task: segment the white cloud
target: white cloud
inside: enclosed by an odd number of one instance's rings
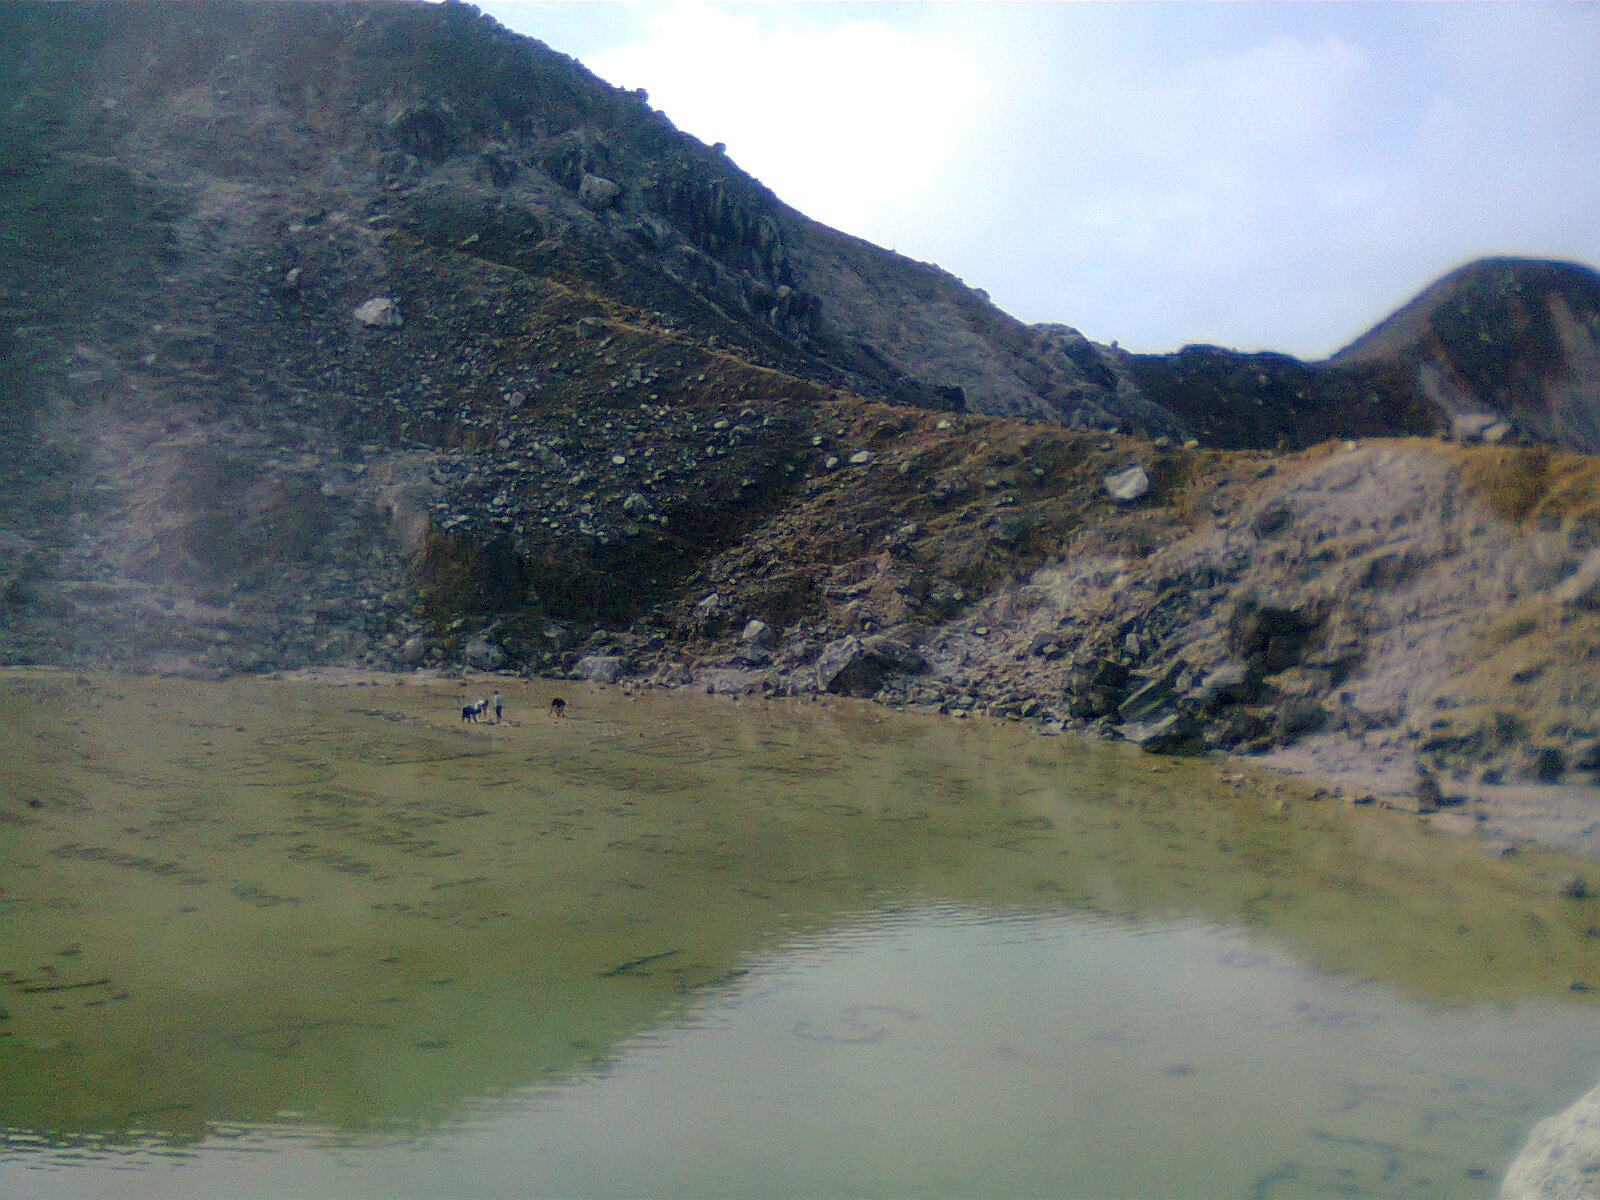
[[[1098,38],[1058,38],[1047,53],[1025,40],[1008,47],[1013,68],[990,70],[1003,95],[991,95],[989,124],[1022,135],[967,147],[962,170],[944,180],[963,227],[939,231],[948,249],[928,255],[989,288],[999,303],[1029,320],[1067,320],[1102,338],[1159,348],[1194,339],[1250,344],[1243,309],[1258,303],[1260,289],[1237,278],[1280,251],[1270,244],[1277,229],[1306,227],[1335,200],[1347,205],[1374,186],[1331,186],[1368,109],[1363,92],[1369,64],[1357,48],[1340,37],[1297,38],[1279,35],[1205,47],[1162,65],[1140,60],[1139,47]]]
[[[652,102],[680,127],[708,142],[722,141],[735,161],[808,216],[853,231],[872,226],[880,209],[925,189],[950,156],[951,131],[960,125],[974,86],[974,73],[957,48],[927,41],[876,19],[853,19],[819,28],[783,18],[782,10],[684,3],[668,4],[650,13],[645,37],[592,55],[586,65],[619,86],[646,86]]]
[[[679,127],[726,146],[734,160],[807,215],[954,271],[1024,319],[1068,321],[1094,337],[1152,350],[1200,340],[1313,355],[1332,351],[1452,265],[1488,252],[1600,257],[1600,5],[833,4],[814,3],[493,4],[495,15],[526,11],[519,27],[540,37],[539,18],[584,35],[582,46],[547,37],[620,86],[641,86]]]

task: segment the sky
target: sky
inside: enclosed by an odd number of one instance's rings
[[[537,37],[617,86],[647,89],[652,106],[702,141],[724,143],[732,160],[808,217],[952,272],[1024,321],[1072,324],[1095,340],[1158,353],[1193,341],[1319,358],[1335,352],[1451,268],[1485,255],[1512,254],[1600,263],[1600,0],[1511,3],[1170,2],[961,0],[708,2],[701,0],[479,0],[479,6],[511,29]]]

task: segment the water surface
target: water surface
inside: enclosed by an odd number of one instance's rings
[[[1486,1195],[1529,1123],[1587,1089],[1600,1063],[1594,1005],[1570,983],[1599,979],[1592,902],[1564,899],[1552,881],[1572,865],[1530,853],[1504,860],[1400,818],[1229,788],[1204,764],[1163,762],[1112,748],[848,705],[768,704],[565,686],[569,717],[549,719],[549,687],[507,683],[507,724],[462,726],[456,685],[340,687],[269,679],[200,683],[11,671],[0,682],[0,1127],[0,1195],[926,1195]]]

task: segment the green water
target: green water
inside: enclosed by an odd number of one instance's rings
[[[1573,864],[1531,853],[1505,859],[1401,817],[1227,786],[1207,764],[1165,763],[1116,748],[848,705],[778,705],[563,686],[569,716],[550,719],[547,688],[510,682],[505,724],[463,726],[455,684],[350,686],[250,679],[213,684],[16,672],[0,675],[0,1181],[0,1196],[1488,1196],[1530,1124],[1587,1090],[1600,1070],[1600,1009],[1570,981],[1600,981],[1595,903],[1562,897],[1554,881]]]

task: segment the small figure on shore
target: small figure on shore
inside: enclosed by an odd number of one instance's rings
[[[565,700],[559,697],[551,699],[550,706],[550,710],[553,717],[558,718],[563,717],[566,705]]]
[[[493,693],[492,701],[496,725],[501,722],[504,704],[504,698],[501,692],[497,690]]]

